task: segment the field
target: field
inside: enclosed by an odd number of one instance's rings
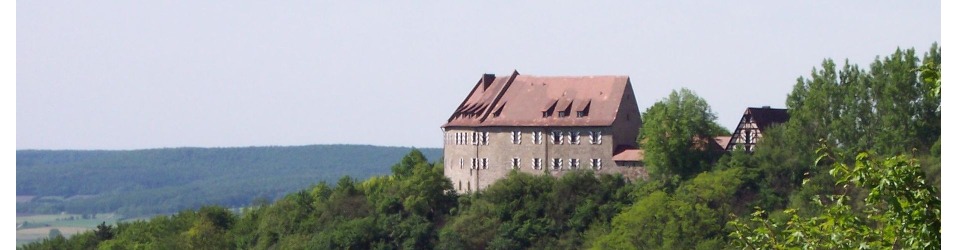
[[[68,237],[87,230],[91,230],[101,223],[116,224],[117,215],[111,213],[90,215],[68,214],[62,214],[16,215],[17,230],[16,241],[18,247],[27,243],[47,238],[52,229],[56,229],[60,231],[62,235]]]

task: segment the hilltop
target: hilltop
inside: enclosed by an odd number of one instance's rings
[[[389,174],[389,167],[412,149],[408,147],[390,147],[366,145],[309,145],[305,146],[280,146],[225,148],[174,148],[130,150],[18,150],[16,154],[16,187],[18,199],[17,212],[23,214],[62,212],[84,214],[116,212],[128,216],[136,216],[169,213],[213,204],[228,207],[247,206],[255,202],[269,202],[290,192],[301,190],[320,182],[333,182],[344,175],[363,180],[372,176]],[[421,148],[422,153],[432,159],[439,159],[441,148]]]

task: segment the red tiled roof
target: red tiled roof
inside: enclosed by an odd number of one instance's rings
[[[615,161],[644,161],[644,150],[628,147],[618,147],[612,158]]]
[[[516,72],[509,76],[497,76],[485,75],[478,81],[473,89],[442,127],[459,126],[610,126],[614,121],[627,86],[631,88],[629,77],[625,76],[548,77],[520,75]],[[586,116],[579,118],[575,112],[584,110],[588,106],[589,110]],[[565,117],[559,117],[559,111],[568,111]],[[553,111],[546,117],[542,116],[544,111]]]
[[[717,150],[724,150],[728,145],[731,139],[731,136],[715,136],[717,137],[713,138],[713,142],[719,147]]]

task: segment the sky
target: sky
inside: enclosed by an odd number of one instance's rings
[[[899,48],[913,48],[921,54],[941,38],[941,1],[739,1],[723,2],[673,1],[597,2],[484,1],[480,3],[452,1],[392,2],[256,1],[16,1],[16,149],[133,149],[175,147],[228,147],[327,144],[367,144],[393,146],[442,147],[441,127],[484,72],[507,76],[515,69],[521,74],[545,76],[629,75],[641,111],[667,96],[672,89],[689,88],[708,101],[722,126],[733,129],[746,107],[772,106],[782,108],[798,77],[807,75],[826,58],[865,66]]]

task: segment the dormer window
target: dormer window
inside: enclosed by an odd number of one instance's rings
[[[566,111],[559,111],[558,114],[559,117],[566,117],[568,116],[568,112]]]
[[[584,111],[577,111],[577,117],[582,117],[586,116],[586,112]]]
[[[546,111],[543,111],[542,113],[542,117],[545,118],[550,116],[550,112]]]

